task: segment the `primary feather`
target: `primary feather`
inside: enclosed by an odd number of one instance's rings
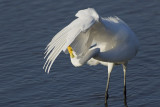
[[[96,20],[94,16],[96,16],[97,18],[98,15],[95,10],[89,8],[89,9],[79,11],[76,15],[78,18],[76,19],[63,29],[60,32],[56,34],[52,40],[48,45],[46,48],[45,57],[45,58],[47,57],[46,61],[43,68],[44,68],[46,72],[49,72],[51,67],[51,66],[56,58],[60,53],[62,50],[65,51],[66,51],[67,48],[75,39],[81,32],[84,32],[94,24]],[[79,51],[78,53],[80,53]]]

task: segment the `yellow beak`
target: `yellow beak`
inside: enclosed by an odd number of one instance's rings
[[[68,51],[70,55],[71,58],[74,58],[73,51],[71,46],[68,46]]]

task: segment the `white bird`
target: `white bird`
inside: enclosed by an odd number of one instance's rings
[[[54,36],[50,43],[47,45],[45,55],[46,61],[44,65],[45,72],[49,72],[52,65],[55,60],[60,53],[62,51],[63,51],[67,54],[68,52],[70,55],[71,62],[76,68],[85,64],[94,65],[101,64],[105,66],[108,66],[108,79],[106,89],[105,97],[105,101],[107,101],[108,95],[108,91],[110,76],[112,70],[114,66],[114,65],[121,64],[123,65],[124,77],[124,94],[126,99],[126,74],[127,64],[129,60],[135,56],[138,50],[139,45],[138,40],[134,33],[132,31],[127,25],[127,24],[117,17],[112,17],[104,18],[100,17],[96,11],[92,8],[87,8],[89,9],[79,10],[75,16],[78,17],[67,26]]]

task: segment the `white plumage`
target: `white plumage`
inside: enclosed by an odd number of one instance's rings
[[[92,8],[87,8],[89,9],[80,10],[76,15],[77,18],[72,22],[53,37],[53,38],[46,48],[45,56],[46,60],[44,67],[45,71],[49,73],[51,67],[56,58],[60,53],[62,50],[66,53],[68,53],[67,48],[69,46],[71,46],[73,50],[74,58],[71,58],[71,61],[74,66],[80,66],[86,63],[93,65],[102,64],[109,67],[108,68],[109,77],[113,67],[115,64],[123,64],[125,70],[127,65],[128,60],[129,60],[135,56],[138,50],[138,41],[135,35],[127,25],[127,24],[117,17],[113,17],[103,18],[98,15],[96,11]],[[106,92],[108,93],[108,86],[107,84]],[[109,78],[108,81],[109,83]]]

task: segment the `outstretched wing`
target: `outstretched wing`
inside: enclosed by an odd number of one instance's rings
[[[94,9],[90,8],[84,10],[80,10],[76,15],[78,18],[76,19],[67,26],[54,36],[50,43],[47,45],[45,55],[46,61],[43,68],[46,70],[44,71],[49,73],[51,67],[56,58],[60,53],[63,50],[65,52],[68,46],[72,44],[74,44],[73,47],[73,49],[75,49],[78,55],[79,54],[84,54],[81,52],[83,52],[89,48],[91,43],[92,43],[92,39],[90,37],[90,33],[89,35],[90,29],[99,19],[99,17],[97,13]],[[83,46],[84,45],[86,46]],[[79,50],[76,50],[77,49]]]

